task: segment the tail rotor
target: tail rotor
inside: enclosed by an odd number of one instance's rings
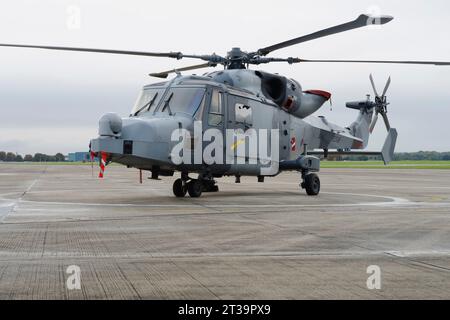
[[[391,82],[391,77],[389,77],[384,88],[383,92],[381,96],[378,94],[372,74],[371,74],[369,78],[375,95],[375,101],[374,106],[375,110],[375,114],[370,125],[370,133],[372,133],[375,127],[378,120],[379,115],[381,114],[385,124],[387,131],[389,132],[391,128],[389,120],[387,116],[387,107],[390,103],[387,100],[386,94],[390,86]]]
[[[394,159],[394,153],[398,134],[396,129],[391,127],[387,114],[387,107],[389,104],[386,95],[391,83],[391,77],[389,77],[383,90],[381,95],[379,95],[372,75],[369,78],[375,95],[375,99],[373,102],[368,94],[367,100],[361,101],[347,102],[346,107],[353,109],[360,110],[360,114],[358,120],[356,121],[349,127],[351,134],[362,140],[364,149],[368,143],[370,134],[372,134],[378,120],[380,114],[383,119],[388,133],[380,154],[385,164],[387,164]]]

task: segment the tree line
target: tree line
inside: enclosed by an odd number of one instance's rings
[[[29,154],[27,154],[24,156],[11,152],[0,151],[0,161],[9,162],[61,162],[65,161],[65,157],[62,153],[58,153],[54,155],[49,155],[41,153],[37,153],[33,155]]]
[[[420,161],[424,160],[431,161],[450,161],[450,152],[421,151],[417,152],[399,153],[394,153],[394,161]],[[340,160],[353,161],[362,161],[377,160],[381,160],[381,156],[368,156],[363,155],[359,156],[344,156],[340,158]]]
[[[58,153],[54,155],[48,155],[41,153],[37,153],[33,155],[29,154],[22,156],[22,155],[10,152],[0,151],[0,161],[7,162],[65,162],[65,157],[62,153]],[[403,161],[407,160],[418,161],[422,160],[437,161],[450,161],[450,152],[418,151],[420,152],[399,153],[395,153],[394,158],[395,161]],[[342,156],[337,160],[358,161],[381,160],[381,157],[377,156]]]

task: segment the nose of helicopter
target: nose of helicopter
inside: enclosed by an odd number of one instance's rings
[[[116,126],[115,131],[111,130],[107,130],[108,123],[105,119],[105,116],[101,118],[98,138],[91,140],[91,150],[94,152],[104,152],[110,155],[111,159],[114,161],[119,158],[136,157],[148,159],[161,162],[167,162],[172,147],[171,136],[173,131],[182,127],[188,126],[183,119],[167,118],[125,118],[121,119],[120,132],[117,128],[118,121],[115,116],[110,115],[107,117],[116,121],[110,122]],[[115,134],[108,134],[112,132]]]

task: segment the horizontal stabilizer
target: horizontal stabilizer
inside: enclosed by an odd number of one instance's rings
[[[344,155],[353,156],[382,156],[381,152],[361,151],[312,151],[308,151],[309,156],[310,155],[323,156],[325,157],[325,155],[330,156],[346,156]]]
[[[386,166],[393,160],[394,156],[395,148],[398,134],[396,129],[391,128],[386,139],[381,152],[363,151],[342,150],[332,151],[308,151],[308,155],[322,156],[326,158],[329,156],[346,156],[344,155],[353,156],[381,156],[383,161]]]

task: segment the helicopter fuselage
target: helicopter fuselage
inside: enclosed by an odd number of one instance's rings
[[[194,172],[215,177],[227,175],[244,176],[273,176],[284,170],[294,170],[319,171],[319,158],[307,155],[308,149],[341,149],[362,148],[364,144],[363,140],[353,135],[350,128],[343,128],[330,123],[326,119],[309,116],[322,106],[330,97],[329,93],[317,90],[303,92],[300,85],[297,81],[259,71],[245,70],[225,70],[200,76],[179,76],[170,81],[145,86],[140,97],[128,118],[121,119],[116,115],[107,114],[100,122],[99,137],[91,141],[92,151],[106,153],[109,161],[120,163],[129,167],[152,171],[153,176],[173,175],[175,171],[190,173]],[[204,158],[204,154],[214,142],[216,145],[212,153],[215,161],[207,163]],[[179,150],[181,146],[184,162],[174,161],[174,149]],[[269,162],[273,170],[261,170],[268,167]],[[210,132],[216,135],[213,139]]]

